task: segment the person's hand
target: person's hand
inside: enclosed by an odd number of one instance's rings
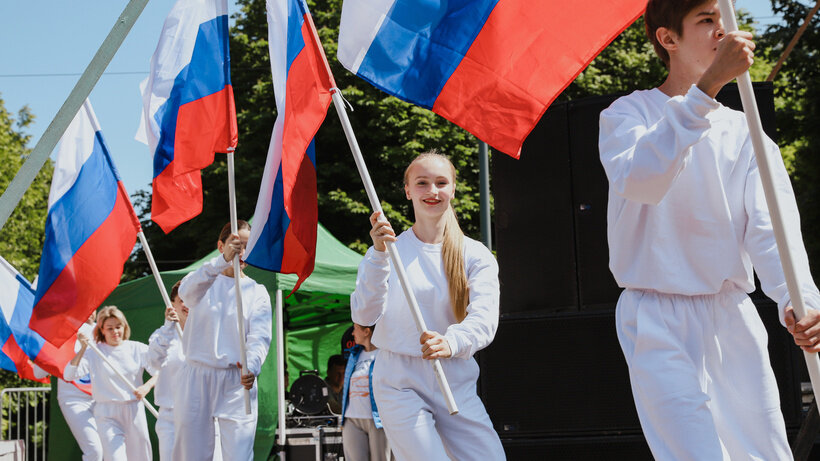
[[[226,240],[223,245],[223,256],[226,261],[229,262],[233,261],[235,255],[239,255],[241,261],[244,251],[244,249],[240,238],[238,234],[231,234]]]
[[[253,386],[255,379],[255,375],[249,371],[248,374],[241,375],[241,384],[246,390],[250,390]],[[239,369],[242,369],[241,363],[237,362],[236,364]]]
[[[729,32],[719,41],[714,59],[701,77],[697,84],[699,88],[713,99],[722,87],[749,69],[753,62],[755,45],[752,41],[753,36],[750,32],[742,31]]]
[[[788,330],[794,338],[795,344],[807,352],[820,352],[820,311],[813,309],[807,309],[806,315],[798,322],[796,319],[792,306],[788,306],[785,310],[785,315],[784,319]]]
[[[150,391],[151,387],[146,383],[136,388],[136,389],[133,393],[137,398],[138,400],[142,400],[148,393]]]
[[[77,338],[81,343],[83,348],[87,347],[88,345],[89,340],[88,336],[84,333],[82,332],[78,332],[78,336]]]
[[[424,331],[420,337],[421,349],[423,354],[422,358],[429,360],[451,357],[452,353],[451,349],[447,340],[444,336],[437,332],[433,331]]]
[[[389,222],[384,219],[379,219],[382,215],[382,213],[377,211],[370,216],[370,220],[372,227],[370,231],[370,235],[373,241],[375,250],[383,252],[386,251],[386,241],[395,242],[396,238],[395,234]]]
[[[173,307],[167,307],[165,313],[165,319],[169,321],[176,322],[180,321],[178,315],[176,311]]]

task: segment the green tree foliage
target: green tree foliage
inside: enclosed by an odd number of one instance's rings
[[[775,78],[776,116],[779,142],[791,174],[801,216],[803,234],[814,275],[820,274],[820,239],[815,238],[817,227],[820,223],[820,129],[820,67],[818,63],[820,59],[820,16],[815,16]],[[793,0],[772,0],[773,11],[783,17],[783,21],[768,28],[759,43],[767,60],[772,63],[776,62],[802,23],[813,3]]]
[[[48,197],[53,169],[52,162],[48,160],[31,185],[0,232],[0,255],[21,272],[31,282],[39,271],[40,254],[44,239],[44,231]],[[0,193],[4,192],[30,153],[30,149],[26,147],[31,135],[24,134],[24,129],[35,119],[27,107],[21,108],[15,116],[8,112],[2,99],[0,99],[0,174]],[[16,374],[0,369],[0,387],[17,387],[34,384],[19,379]]]

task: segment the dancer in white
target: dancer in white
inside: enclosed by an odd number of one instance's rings
[[[171,461],[175,439],[174,426],[174,396],[176,387],[180,385],[178,373],[185,361],[181,340],[176,328],[177,324],[184,331],[189,309],[184,304],[179,296],[178,291],[181,282],[177,282],[171,289],[170,296],[173,306],[165,311],[165,324],[155,331],[149,338],[149,365],[156,369],[161,369],[162,373],[158,377],[154,391],[154,400],[156,405],[160,407],[155,429],[159,444],[160,461]],[[220,461],[222,457],[218,433],[215,439],[214,461]]]
[[[178,293],[189,310],[183,342],[185,363],[180,371],[174,399],[174,428],[176,435],[173,454],[173,460],[211,460],[214,452],[214,431],[213,418],[217,418],[221,438],[223,459],[250,460],[253,456],[253,447],[257,418],[257,389],[255,381],[268,352],[271,338],[271,307],[269,294],[264,286],[257,283],[242,273],[240,277],[245,324],[248,375],[241,376],[239,365],[239,342],[234,273],[231,262],[235,254],[242,256],[250,234],[250,225],[240,219],[238,234],[230,234],[230,225],[226,224],[220,234],[217,246],[221,254],[186,276],[181,283]],[[252,404],[252,415],[245,415],[243,389],[250,389]]]
[[[90,376],[86,375],[72,382],[68,382],[58,378],[57,391],[57,398],[59,407],[68,426],[82,452],[82,461],[101,461],[103,457],[102,447],[93,412],[94,402],[92,397],[81,390],[75,384],[90,387]],[[93,331],[96,312],[93,312],[79,330],[87,337],[93,336]],[[47,372],[32,362],[36,378],[42,378],[48,376]],[[75,353],[81,349],[81,343],[78,339],[75,343]]]
[[[492,342],[498,325],[499,309],[498,265],[491,252],[480,243],[463,236],[450,203],[455,191],[455,168],[446,157],[435,152],[428,152],[417,157],[407,168],[404,179],[406,196],[412,201],[415,217],[414,226],[396,238],[391,226],[376,213],[371,216],[373,247],[369,249],[360,265],[355,290],[351,297],[352,321],[361,325],[377,325],[371,342],[381,350],[373,371],[373,394],[392,450],[398,460],[497,460],[506,458],[499,438],[476,392],[479,369],[472,355]],[[399,281],[386,252],[386,241],[395,241],[429,330],[419,336]],[[460,411],[455,415],[450,415],[428,360],[440,358]]]
[[[105,461],[140,461],[153,459],[144,407],[139,401],[149,392],[154,383],[154,377],[143,385],[143,372],[147,367],[147,345],[129,340],[130,328],[122,312],[114,306],[105,306],[98,314],[94,337],[100,351],[138,389],[134,393],[125,385],[95,352],[86,354],[87,343],[90,339],[82,331],[77,336],[82,345],[76,356],[64,369],[65,380],[75,380],[90,373],[94,406],[93,411],[103,451]]]
[[[754,46],[747,32],[724,33],[717,1],[650,0],[645,16],[649,38],[670,71],[661,87],[621,97],[600,115],[600,157],[609,180],[608,233],[611,271],[623,291],[616,310],[617,333],[628,365],[635,403],[644,433],[656,460],[791,459],[775,379],[769,362],[766,331],[747,293],[754,290],[753,265],[765,293],[778,303],[781,319],[804,350],[818,351],[820,294],[812,283],[800,232],[799,217],[787,173],[781,163],[773,173],[783,198],[787,231],[794,233],[796,264],[809,283],[801,288],[810,308],[806,317],[795,323],[745,118],[714,100],[721,87],[750,67]],[[770,152],[778,154],[777,146],[769,140]]]

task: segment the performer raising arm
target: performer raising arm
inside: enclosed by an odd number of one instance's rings
[[[670,72],[660,88],[635,92],[614,102],[600,117],[600,157],[609,181],[608,230],[611,270],[619,286],[624,288],[616,309],[617,334],[628,365],[635,403],[646,439],[656,460],[791,459],[775,379],[769,362],[766,331],[747,293],[754,290],[753,264],[766,294],[778,303],[781,319],[803,349],[818,352],[820,294],[812,282],[801,288],[809,308],[806,317],[795,323],[744,114],[728,109],[713,99],[720,89],[751,66],[754,47],[749,32],[724,32],[716,0],[649,0],[645,16],[647,35]],[[797,243],[795,266],[811,281],[794,197],[786,171],[780,161],[773,174],[783,200],[785,223]],[[768,139],[769,155],[780,155],[775,144]]]
[[[65,367],[64,378],[68,381],[73,381],[90,373],[94,406],[93,411],[103,451],[105,461],[148,461],[152,459],[152,453],[144,407],[138,402],[150,391],[155,381],[154,377],[143,385],[143,370],[147,368],[148,345],[130,340],[130,328],[124,314],[116,306],[106,306],[99,311],[94,336],[99,350],[137,389],[134,393],[122,382],[96,352],[86,354],[89,339],[81,330],[77,336],[83,345],[73,360]],[[148,372],[155,373],[154,369],[148,368]]]
[[[250,234],[250,226],[246,221],[238,220],[238,235],[230,233],[230,223],[222,227],[217,244],[220,254],[183,279],[179,288],[179,296],[189,310],[183,342],[185,364],[179,372],[179,379],[174,398],[174,428],[176,435],[173,452],[173,460],[209,460],[213,457],[215,432],[213,418],[217,418],[222,446],[223,460],[252,460],[257,417],[257,391],[256,380],[269,349],[271,338],[271,304],[267,289],[240,272],[246,337],[241,339],[246,345],[249,374],[242,376],[239,366],[239,341],[234,272],[231,262],[236,254],[242,256]],[[249,389],[252,402],[252,415],[245,415],[243,389]]]
[[[377,325],[371,342],[381,350],[373,370],[373,394],[392,450],[399,460],[439,460],[449,458],[457,460],[496,460],[505,458],[502,446],[476,390],[479,368],[472,355],[492,342],[498,323],[499,288],[497,263],[488,249],[478,242],[463,235],[450,203],[454,195],[456,174],[454,166],[446,157],[434,151],[419,155],[407,167],[404,178],[406,197],[412,201],[415,217],[414,226],[397,237],[389,224],[376,213],[371,216],[371,237],[374,243],[359,266],[356,288],[351,297],[352,320],[359,325]],[[423,332],[420,338],[399,281],[386,252],[386,241],[395,242],[429,331]],[[424,359],[440,359],[460,410],[457,415],[450,415],[431,366]]]

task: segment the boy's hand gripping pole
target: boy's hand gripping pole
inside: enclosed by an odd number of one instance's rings
[[[381,219],[385,219],[383,211],[373,185],[346,112],[344,106],[344,101],[338,88],[333,88],[332,95],[334,105],[341,122],[357,167],[373,210],[382,213]],[[387,241],[386,247],[403,289],[404,293],[412,312],[415,323],[420,334],[428,329],[425,323],[405,271],[398,252],[393,242]],[[432,362],[435,374],[441,391],[445,399],[450,414],[458,414],[458,409],[439,359],[434,359]]]
[[[744,110],[746,117],[764,192],[769,211],[776,242],[792,306],[797,320],[807,315],[803,295],[800,289],[803,285],[795,265],[796,258],[791,249],[796,245],[792,236],[785,231],[783,213],[780,200],[773,179],[772,170],[776,162],[782,162],[782,158],[775,158],[766,151],[762,125],[749,72],[747,71],[737,77],[738,85]],[[803,351],[805,358],[815,399],[820,402],[818,391],[820,390],[820,363],[816,354]],[[738,29],[734,8],[730,0],[718,0],[724,26],[727,33],[737,31]]]

